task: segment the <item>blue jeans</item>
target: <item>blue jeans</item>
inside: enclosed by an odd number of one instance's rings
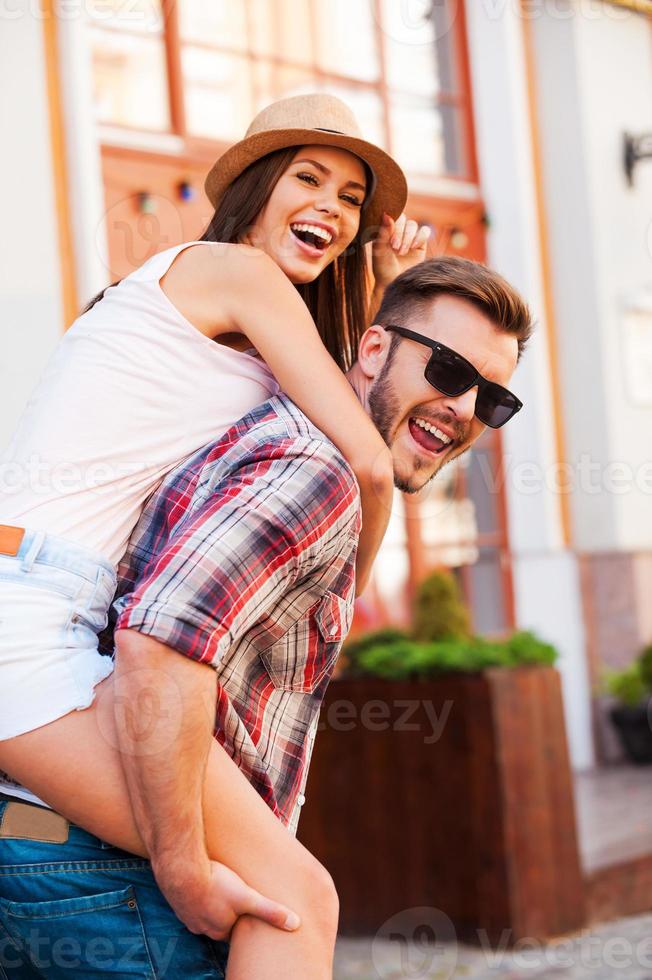
[[[71,824],[67,843],[57,843],[0,836],[0,977],[4,980],[54,979],[76,977],[82,980],[109,975],[123,978],[203,980],[223,980],[229,945],[190,933],[173,912],[157,886],[148,861],[119,850]],[[0,831],[8,803],[0,800]]]

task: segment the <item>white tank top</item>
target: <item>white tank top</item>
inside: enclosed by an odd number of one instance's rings
[[[0,523],[18,525],[64,537],[102,554],[115,565],[120,560],[147,497],[170,469],[204,445],[221,436],[231,424],[280,390],[266,363],[252,354],[236,351],[209,339],[184,318],[163,292],[159,282],[178,253],[191,245],[212,243],[187,242],[157,254],[115,286],[108,288],[102,300],[76,320],[61,340],[23,414],[10,444],[0,458]]]

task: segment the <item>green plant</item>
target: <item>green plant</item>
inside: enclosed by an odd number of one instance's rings
[[[514,667],[531,664],[552,664],[557,656],[554,648],[538,639],[531,633],[516,633],[504,641],[492,641],[479,637],[450,639],[427,643],[412,639],[399,631],[387,630],[366,635],[355,642],[354,649],[346,648],[348,666],[345,671],[349,676],[378,676],[390,679],[405,679],[413,677],[424,677],[453,672],[477,672],[490,667]]]
[[[358,675],[369,675],[383,677],[390,679],[405,679],[416,673],[418,669],[419,654],[418,645],[408,637],[384,644],[380,643],[363,649],[356,657],[353,665],[353,672]]]
[[[449,639],[468,639],[471,634],[469,613],[460,596],[457,582],[451,572],[437,571],[430,574],[420,585],[415,601],[413,634],[415,639],[425,642]]]
[[[345,666],[345,671],[349,676],[364,672],[360,666],[360,662],[364,660],[367,651],[377,648],[386,648],[410,639],[405,631],[392,627],[387,627],[367,633],[346,642],[343,651],[343,655]]]
[[[639,656],[640,672],[648,691],[652,692],[652,643],[644,647]]]
[[[541,664],[553,665],[557,658],[558,654],[555,648],[541,640],[530,631],[519,631],[510,636],[506,643],[510,665]]]
[[[650,693],[650,688],[643,675],[642,666],[640,659],[635,661],[623,670],[608,672],[605,676],[605,687],[608,693],[627,706],[634,707],[642,702]]]

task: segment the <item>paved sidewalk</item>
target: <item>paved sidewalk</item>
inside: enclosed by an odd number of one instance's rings
[[[509,952],[457,945],[450,933],[450,920],[433,910],[446,941],[440,940],[438,934],[427,926],[408,933],[400,928],[382,929],[377,937],[360,939],[343,938],[338,941],[335,960],[334,980],[463,980],[481,980],[493,978],[508,978],[512,980],[530,980],[535,977],[556,980],[652,980],[652,914],[613,921],[555,941],[545,946],[534,941],[522,942]]]

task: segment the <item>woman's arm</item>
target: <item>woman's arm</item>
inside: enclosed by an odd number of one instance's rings
[[[362,527],[357,560],[357,593],[363,588],[388,524],[393,496],[393,471],[391,453],[347,380],[325,348],[306,305],[280,268],[264,253],[249,246],[222,246],[222,253],[212,255],[211,279],[215,295],[219,296],[224,331],[243,333],[256,348],[274,374],[282,389],[338,448],[351,466],[360,487],[362,510]]]

